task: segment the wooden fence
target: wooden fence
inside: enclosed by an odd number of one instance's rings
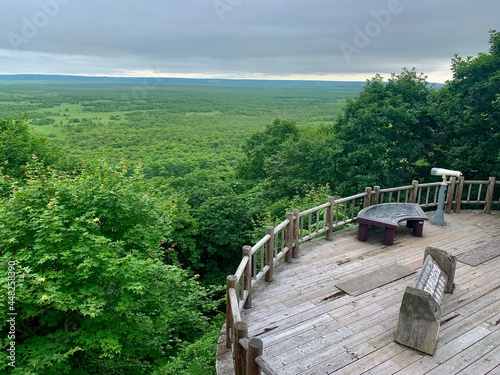
[[[231,349],[233,357],[235,375],[256,375],[262,372],[268,375],[276,374],[263,357],[263,341],[257,338],[248,338],[248,326],[241,318],[241,311],[252,307],[252,287],[262,279],[268,282],[273,280],[274,265],[283,258],[285,262],[291,262],[293,257],[297,256],[299,244],[324,235],[326,240],[332,240],[334,231],[355,222],[360,209],[379,203],[417,203],[423,208],[438,207],[438,193],[442,182],[425,183],[421,184],[414,180],[411,185],[393,188],[381,189],[377,186],[365,188],[365,192],[344,198],[329,197],[328,202],[302,212],[295,210],[286,213],[286,219],[275,227],[268,227],[265,236],[253,246],[244,246],[241,262],[234,275],[227,276],[226,333],[226,347]],[[459,212],[461,205],[481,205],[485,213],[489,213],[493,205],[500,205],[500,182],[493,177],[488,180],[476,181],[453,177],[449,180],[444,211],[448,213]]]

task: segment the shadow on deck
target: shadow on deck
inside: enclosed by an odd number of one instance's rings
[[[466,210],[445,216],[446,226],[439,226],[426,222],[422,237],[413,237],[410,229],[402,225],[397,230],[393,247],[383,245],[383,228],[372,227],[367,242],[358,242],[356,226],[334,233],[333,241],[317,240],[301,246],[299,255],[290,263],[279,263],[276,268],[273,282],[259,282],[253,290],[252,308],[243,311],[241,315],[248,324],[250,337],[260,337],[264,346],[263,357],[278,374],[434,374],[500,374],[500,256],[473,267],[459,261],[457,265],[454,294],[445,294],[441,304],[442,316],[437,348],[433,357],[393,342],[404,288],[413,285],[417,272],[356,296],[345,294],[334,285],[340,282],[394,264],[407,266],[418,271],[422,263],[425,247],[430,246],[442,249],[455,256],[486,244],[500,247],[500,216],[496,210],[493,214]],[[233,374],[231,354],[226,348],[223,328],[217,356],[217,375]]]

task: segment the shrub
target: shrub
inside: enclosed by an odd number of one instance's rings
[[[177,354],[178,350],[199,337],[211,323],[207,314],[216,308],[210,293],[185,271],[177,267],[164,264],[160,243],[170,236],[171,223],[161,200],[152,192],[148,192],[139,167],[130,175],[124,164],[114,169],[104,164],[83,167],[75,174],[61,173],[45,168],[34,158],[26,173],[26,184],[15,186],[10,197],[0,202],[0,241],[3,245],[0,266],[3,274],[7,272],[9,262],[14,265],[16,286],[14,306],[16,314],[16,367],[12,374],[146,374]],[[7,297],[7,277],[2,277],[0,288],[2,307],[4,311],[9,307]],[[0,368],[5,371],[8,365],[6,348],[11,340],[4,337]],[[8,323],[3,321],[2,332],[7,332]]]

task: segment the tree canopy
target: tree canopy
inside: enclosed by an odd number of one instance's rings
[[[35,136],[27,124],[27,116],[25,115],[16,120],[12,118],[0,119],[0,160],[2,163],[0,166],[3,170],[4,175],[16,177],[21,177],[27,162],[31,160],[32,155],[37,155],[38,159],[44,162],[48,165],[52,165],[61,158],[62,154],[59,148],[52,145],[43,137]]]
[[[266,125],[266,129],[262,132],[258,132],[254,134],[247,140],[243,146],[244,158],[240,163],[239,168],[239,172],[240,176],[249,179],[263,179],[267,177],[265,166],[265,160],[272,155],[288,140],[296,141],[298,139],[299,131],[294,121],[283,119],[276,119],[270,124]]]
[[[392,186],[427,174],[434,155],[433,148],[434,140],[433,136],[437,125],[428,112],[431,105],[430,95],[432,90],[424,75],[412,70],[404,70],[399,74],[393,74],[386,84],[379,75],[368,81],[363,91],[357,98],[347,101],[344,111],[335,124],[333,142],[338,144],[339,149],[336,155],[337,164],[335,173],[339,190],[343,193],[353,193],[362,191],[365,186]]]
[[[444,88],[439,91],[436,105],[433,112],[438,120],[442,133],[439,142],[444,155],[443,160],[445,164],[465,173],[468,178],[483,178],[500,175],[500,39],[500,33],[493,30],[490,34],[490,49],[488,53],[481,53],[476,57],[470,57],[463,58],[457,55],[452,60],[453,79],[448,82]]]
[[[217,302],[211,292],[200,285],[195,277],[178,267],[165,264],[161,244],[172,235],[172,218],[162,200],[151,191],[142,176],[140,166],[130,174],[124,164],[117,168],[102,164],[81,166],[80,170],[66,173],[46,168],[34,158],[25,170],[26,185],[13,186],[10,198],[0,201],[0,239],[2,243],[1,268],[7,270],[7,264],[15,264],[16,280],[15,298],[17,363],[13,374],[96,374],[117,373],[140,374],[149,373],[174,355],[187,343],[193,342],[206,331]],[[1,278],[1,296],[7,296],[7,278]],[[2,369],[7,367],[6,351],[2,351]],[[6,299],[2,298],[2,308],[6,308]]]

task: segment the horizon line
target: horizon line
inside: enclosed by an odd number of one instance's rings
[[[369,79],[360,80],[352,79],[324,79],[304,78],[292,77],[294,78],[278,77],[217,77],[209,76],[205,77],[201,76],[150,75],[146,75],[142,76],[138,75],[104,75],[82,74],[69,74],[47,73],[0,73],[0,77],[38,76],[45,77],[63,77],[86,78],[130,79],[175,79],[198,80],[211,80],[215,81],[219,80],[232,81],[274,81],[297,82],[335,82],[358,83],[366,83]],[[446,82],[427,82],[430,84],[446,85]]]
[[[95,78],[105,78],[128,79],[181,79],[204,80],[227,80],[234,81],[238,80],[259,81],[298,81],[321,82],[356,82],[365,83],[366,79],[362,80],[350,79],[326,79],[304,78],[299,78],[295,77],[291,78],[281,77],[282,78],[272,77],[247,77],[249,76],[241,77],[221,77],[209,76],[205,77],[201,76],[186,76],[164,75],[117,75],[73,74],[45,73],[0,73],[0,77],[29,76],[41,76],[48,77],[52,76],[61,77]]]

